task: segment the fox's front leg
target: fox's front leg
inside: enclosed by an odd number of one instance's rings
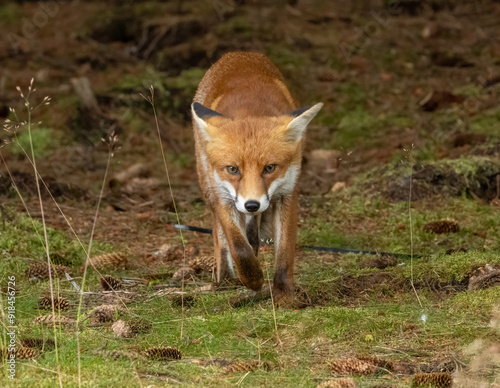
[[[275,256],[275,272],[272,291],[275,305],[290,305],[293,301],[294,291],[293,272],[297,229],[298,211],[298,194],[293,192],[291,196],[285,197],[274,205],[274,234]]]
[[[263,273],[258,262],[253,248],[248,241],[245,234],[246,234],[244,227],[245,223],[243,217],[233,206],[229,205],[218,204],[215,209],[220,227],[228,249],[228,259],[232,258],[237,268],[240,280],[248,288],[255,291],[261,290],[263,282]],[[219,237],[219,245],[221,240]]]
[[[256,256],[258,256],[259,249],[260,245],[260,234],[259,230],[260,228],[261,214],[257,215],[248,215],[245,217],[246,225],[246,233],[247,239],[249,243],[252,247]]]
[[[234,278],[235,276],[233,265],[233,261],[228,245],[227,241],[221,226],[220,222],[215,213],[214,217],[213,234],[214,248],[214,252],[216,263],[216,275],[215,280],[219,283],[226,279]]]

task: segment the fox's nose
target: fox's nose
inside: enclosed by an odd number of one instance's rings
[[[246,210],[250,212],[254,212],[258,211],[260,207],[260,203],[257,201],[253,200],[249,200],[244,205]]]

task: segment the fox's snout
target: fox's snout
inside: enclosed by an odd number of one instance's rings
[[[269,201],[266,193],[258,199],[246,198],[241,195],[237,196],[235,204],[238,211],[245,214],[256,214],[261,213],[267,210],[269,206]]]
[[[248,200],[250,201],[246,201],[244,206],[246,210],[253,213],[258,211],[260,207],[260,203],[258,201],[252,200]]]

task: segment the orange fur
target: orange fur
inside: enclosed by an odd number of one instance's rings
[[[193,123],[196,147],[197,166],[200,185],[214,216],[214,245],[217,264],[217,280],[220,281],[232,275],[231,265],[234,260],[241,280],[248,288],[259,291],[263,282],[263,275],[257,257],[261,224],[274,230],[276,257],[273,291],[276,304],[287,304],[293,299],[293,266],[295,250],[298,206],[297,180],[300,173],[305,128],[323,104],[291,113],[298,107],[290,94],[278,69],[262,53],[228,53],[209,69],[200,84],[193,102]],[[260,206],[257,211],[246,206],[252,201]]]

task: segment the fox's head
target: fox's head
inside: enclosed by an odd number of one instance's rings
[[[299,173],[302,156],[303,140],[307,126],[324,104],[320,103],[313,106],[296,110],[287,115],[275,117],[258,117],[232,118],[224,116],[195,102],[191,107],[197,133],[197,142],[204,142],[204,151],[201,156],[204,170],[213,175],[219,197],[226,202],[234,203],[238,211],[245,214],[257,214],[265,211],[274,198],[288,195],[294,190]]]

